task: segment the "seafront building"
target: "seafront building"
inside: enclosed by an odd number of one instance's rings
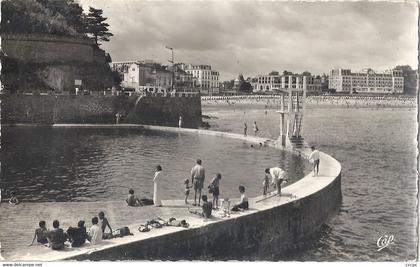
[[[322,90],[327,88],[327,81],[328,79],[326,75],[321,76],[305,75],[298,74],[286,75],[277,75],[269,74],[267,75],[259,75],[251,79],[251,84],[254,93],[258,93],[275,92],[279,90],[286,89],[290,87],[295,88],[301,88],[306,87],[307,93],[320,93]]]
[[[147,93],[155,93],[166,94],[172,90],[172,88],[179,92],[199,93],[194,91],[196,81],[192,75],[180,68],[178,64],[173,67],[171,66],[165,66],[151,60],[144,60],[142,61],[129,61],[115,62],[111,63],[112,69],[120,74],[122,80],[121,85],[126,91],[134,91],[142,94]]]
[[[180,63],[179,65],[181,69],[190,74],[196,79],[196,85],[200,88],[200,93],[205,95],[208,94],[210,95],[219,93],[219,75],[220,77],[219,71],[213,70],[211,65],[204,65],[190,64]]]
[[[358,72],[352,72],[351,69],[344,69],[338,68],[330,70],[329,83],[329,89],[333,89],[337,92],[353,93],[357,92],[364,93],[403,93],[404,85],[403,71],[394,69],[383,72],[376,72],[372,69],[368,69]]]
[[[129,61],[115,62],[111,63],[112,70],[118,71],[122,79],[121,86],[126,89],[131,89],[140,92],[161,93],[166,94],[173,87],[178,91],[196,93],[200,92],[201,94],[208,95],[218,94],[220,85],[219,80],[219,72],[212,69],[211,65],[201,65],[178,63],[173,66],[164,66],[151,60],[143,61]]]

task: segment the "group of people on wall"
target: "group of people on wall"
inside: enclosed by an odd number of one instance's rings
[[[202,195],[202,191],[204,187],[205,175],[205,169],[202,165],[201,159],[197,159],[195,166],[192,167],[191,172],[191,179],[184,179],[185,192],[184,199],[185,204],[189,204],[188,200],[191,187],[194,191],[194,199],[193,206],[201,206],[201,202],[203,202],[203,216],[208,217],[206,214],[211,214],[211,209],[219,209],[220,182],[223,176],[219,173],[218,173],[213,177],[208,186],[208,191],[213,197],[212,202],[208,202],[208,198],[207,195]],[[133,188],[129,190],[129,195],[126,201],[129,206],[139,206],[152,204],[158,207],[162,207],[161,192],[161,185],[163,178],[162,165],[157,165],[153,180],[154,184],[154,189],[153,200],[144,199],[140,199],[135,196]],[[270,184],[277,189],[277,195],[280,196],[283,182],[287,182],[286,173],[281,167],[273,167],[271,168],[266,168],[263,183],[263,195],[265,196],[268,192]],[[233,211],[244,210],[249,209],[249,202],[245,192],[246,188],[241,184],[238,188],[240,195],[240,201],[235,204],[232,208]],[[309,160],[313,163],[313,176],[317,176],[319,172],[319,165],[320,159],[319,152],[313,145],[311,148],[312,152],[309,156]]]
[[[35,233],[30,246],[34,243],[35,239],[39,243],[51,248],[53,250],[61,250],[65,249],[65,242],[68,240],[72,247],[82,247],[87,241],[92,245],[100,244],[103,239],[109,239],[115,236],[115,234],[112,229],[107,218],[105,217],[105,213],[101,211],[99,214],[91,219],[92,225],[88,231],[85,226],[85,221],[81,220],[77,223],[77,227],[69,227],[66,232],[60,227],[60,223],[57,219],[52,222],[53,229],[49,230],[46,226],[46,222],[43,220],[39,222],[39,228],[35,229]],[[105,232],[108,226],[110,232]],[[120,228],[117,235],[121,235]]]
[[[37,240],[37,242],[45,245],[54,250],[60,250],[65,248],[64,242],[69,241],[72,247],[79,247],[83,245],[88,241],[93,245],[101,243],[102,240],[111,238],[115,236],[105,215],[102,211],[97,214],[99,215],[92,218],[92,225],[87,232],[84,220],[78,222],[77,227],[71,227],[65,232],[60,228],[60,224],[58,220],[53,220],[53,230],[47,230],[45,221],[40,221],[39,226],[36,230],[31,245]],[[219,172],[213,177],[208,187],[209,192],[213,197],[213,201],[209,203],[207,195],[202,195],[202,191],[204,187],[205,175],[205,169],[202,165],[202,161],[198,158],[195,165],[191,170],[191,182],[192,186],[190,186],[190,179],[184,179],[185,192],[184,203],[189,205],[188,198],[190,193],[190,189],[194,188],[194,201],[192,205],[202,207],[202,213],[192,212],[209,219],[212,215],[212,210],[219,208],[220,183],[222,176]],[[134,194],[134,190],[130,188],[128,197],[126,201],[129,206],[155,205],[157,207],[162,207],[161,192],[161,185],[163,177],[162,167],[157,165],[153,180],[154,184],[154,191],[153,200],[149,199],[138,199]],[[265,175],[263,181],[263,196],[267,195],[270,185],[277,189],[276,195],[281,196],[281,191],[283,182],[287,182],[286,173],[282,168],[278,167],[271,167],[264,170]],[[238,188],[240,195],[240,200],[230,209],[233,211],[249,210],[249,201],[246,195],[246,188],[241,184]],[[318,176],[319,172],[320,157],[320,153],[314,146],[310,147],[312,151],[308,158],[313,164],[313,176]],[[20,203],[14,192],[8,203],[16,205]],[[118,230],[121,235],[131,234],[125,227]],[[109,229],[109,233],[105,233],[107,226]]]

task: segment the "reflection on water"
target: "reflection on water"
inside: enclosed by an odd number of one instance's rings
[[[216,137],[168,133],[131,129],[78,129],[26,128],[2,127],[2,178],[0,184],[4,194],[13,190],[18,191],[19,198],[24,201],[80,201],[119,200],[125,198],[129,188],[133,188],[140,197],[152,198],[153,186],[152,180],[155,166],[160,163],[164,170],[163,199],[182,199],[184,192],[183,180],[190,177],[190,171],[197,158],[201,158],[206,169],[206,186],[217,172],[222,173],[221,190],[221,197],[238,197],[238,185],[243,184],[247,189],[249,196],[254,196],[261,193],[262,180],[265,168],[277,165],[286,168],[292,183],[310,171],[306,162],[302,159],[284,152],[265,147],[261,148],[251,148],[249,144],[235,140]]]
[[[329,222],[328,231],[318,234],[311,244],[293,254],[280,258],[284,260],[327,261],[401,261],[412,260],[416,258],[417,226],[416,202],[417,198],[416,149],[416,141],[417,127],[415,110],[397,109],[314,108],[307,109],[303,121],[303,136],[308,143],[317,145],[321,151],[326,151],[342,163],[342,182],[343,204],[340,213]],[[275,122],[279,120],[279,115],[272,110],[265,116],[264,109],[251,109],[244,107],[229,108],[220,110],[220,106],[203,109],[203,114],[218,118],[208,120],[214,129],[241,133],[244,120],[250,125],[255,119],[263,136],[274,138],[278,136],[278,126]],[[376,241],[384,234],[395,235],[394,244],[378,252]]]

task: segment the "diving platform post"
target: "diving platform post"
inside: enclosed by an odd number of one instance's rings
[[[282,147],[291,148],[297,148],[302,147],[304,139],[301,135],[302,123],[303,116],[305,109],[305,104],[308,76],[300,76],[290,75],[286,76],[288,80],[287,83],[283,83],[283,88],[279,91],[281,92],[280,101],[280,110],[277,112],[280,113],[280,132],[278,142]]]

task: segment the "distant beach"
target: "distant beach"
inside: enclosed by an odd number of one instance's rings
[[[328,107],[339,106],[337,107],[368,108],[416,108],[417,104],[417,98],[413,96],[371,96],[355,95],[347,96],[325,95],[323,96],[308,96],[306,99],[306,105],[309,107],[313,106]],[[202,97],[202,105],[207,107],[218,106],[229,107],[234,108],[242,106],[247,106],[251,105],[255,108],[275,109],[279,109],[280,101],[280,95],[249,95],[247,96],[208,96]]]

